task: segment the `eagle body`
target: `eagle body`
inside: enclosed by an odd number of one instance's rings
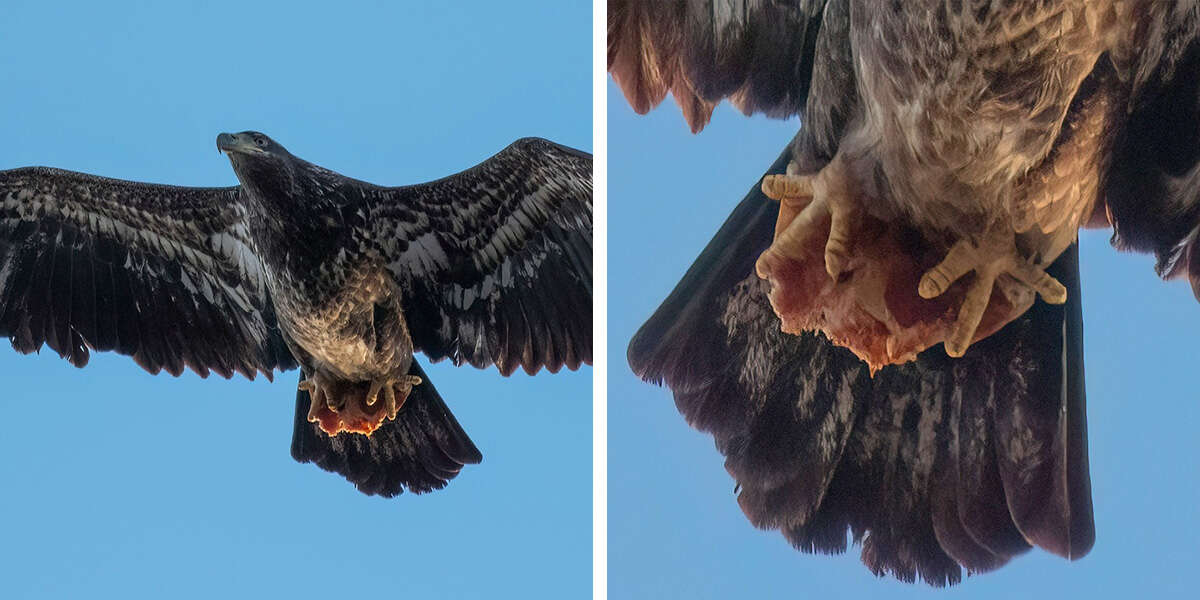
[[[419,493],[442,488],[466,465],[480,462],[481,456],[413,355],[481,367],[495,365],[500,372],[575,369],[591,362],[591,155],[541,139],[523,138],[471,169],[431,182],[390,188],[356,180],[298,158],[266,135],[251,131],[217,136],[217,148],[227,154],[241,185],[230,187],[182,187],[125,181],[43,167],[0,170],[0,332],[20,352],[35,352],[45,345],[76,366],[85,367],[93,350],[127,354],[149,372],[264,375],[300,367],[292,445],[293,458],[342,474],[364,493],[393,496],[407,490]]]
[[[1095,539],[1088,462],[1077,230],[1087,224],[1112,225],[1114,246],[1156,254],[1160,276],[1187,276],[1200,298],[1200,6],[1195,0],[921,0],[883,3],[864,0],[608,1],[608,68],[634,111],[644,114],[672,94],[692,132],[700,132],[725,98],[745,113],[800,118],[797,135],[733,211],[678,284],[628,344],[629,365],[641,379],[671,387],[677,407],[692,427],[711,433],[738,488],[738,504],[754,526],[779,530],[798,551],[845,552],[848,531],[871,572],[940,585],[956,583],[966,573],[995,570],[1034,546],[1074,560],[1089,553]],[[965,287],[952,341],[922,351],[902,337],[934,328],[956,308],[944,295]],[[861,334],[877,342],[880,330],[893,337],[864,353],[832,334]],[[962,313],[975,314],[981,335],[958,339]],[[819,321],[857,301],[843,330]],[[827,238],[791,236],[798,226],[828,230]],[[953,274],[926,288],[930,275]],[[782,241],[801,241],[771,256]]]
[[[1054,172],[1053,148],[1059,143],[1068,111],[1087,77],[1104,78],[1108,73],[1095,67],[1104,51],[1124,54],[1116,34],[1124,2],[1071,0],[1056,2],[947,2],[932,0],[905,3],[902,11],[880,10],[875,2],[857,0],[850,3],[849,36],[853,65],[843,65],[855,74],[855,113],[838,137],[842,140],[837,151],[851,155],[856,179],[863,182],[863,193],[885,206],[874,209],[886,220],[899,213],[922,229],[977,236],[995,221],[1010,219],[1011,208],[1034,200],[1022,180],[1037,168]],[[838,10],[837,3],[828,4],[827,13]],[[1074,198],[1058,198],[1059,202],[1086,201]]]
[[[352,384],[408,373],[414,349],[400,301],[401,294],[373,242],[364,235],[371,184],[350,179],[296,157],[272,142],[272,153],[230,153],[231,163],[242,185],[248,216],[249,246],[261,260],[269,294],[283,337],[307,373],[322,373],[335,380]],[[302,245],[295,244],[295,240],[311,241]]]

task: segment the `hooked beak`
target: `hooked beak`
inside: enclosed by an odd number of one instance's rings
[[[219,151],[227,154],[237,152],[245,153],[252,152],[262,152],[248,137],[236,134],[222,133],[218,135],[216,142]]]

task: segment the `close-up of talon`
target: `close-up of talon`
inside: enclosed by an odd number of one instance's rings
[[[336,435],[342,432],[349,432],[370,435],[387,420],[395,420],[415,385],[422,384],[422,378],[414,375],[406,375],[399,377],[384,377],[354,384],[337,386],[318,370],[298,384],[298,389],[309,393],[311,399],[306,420],[318,424],[328,435]]]
[[[335,413],[340,411],[344,406],[344,402],[342,398],[336,395],[326,392],[325,395],[326,404],[329,409]]]
[[[762,191],[767,197],[778,200],[792,198],[811,197],[813,193],[812,176],[784,174],[773,174],[764,176],[762,184]]]
[[[410,375],[405,375],[394,382],[393,386],[389,386],[389,393],[386,406],[388,413],[388,418],[394,420],[403,406],[413,387],[422,383],[421,377]]]
[[[1067,299],[1067,291],[1064,285],[1051,276],[1042,268],[1027,262],[1021,262],[1009,273],[1036,291],[1042,300],[1050,304],[1064,304]]]
[[[313,373],[306,379],[299,382],[298,389],[309,393],[310,403],[307,419],[310,422],[319,422],[319,415],[322,408],[326,407],[336,412],[337,409],[333,407],[334,400],[330,393],[331,388],[327,379],[318,371]]]
[[[827,274],[835,280],[844,271],[861,225],[862,210],[854,194],[844,162],[839,156],[817,173],[805,175],[793,174],[797,169],[794,162],[788,165],[788,174],[768,175],[762,179],[762,192],[770,198],[781,201],[773,243],[766,252],[799,260],[805,255],[805,245],[815,236],[825,235],[824,260]],[[756,269],[760,277],[766,278],[771,273],[771,263],[777,256],[761,261]]]
[[[391,388],[390,381],[381,379],[378,379],[371,382],[371,384],[365,398],[365,405],[368,407],[373,407],[377,400],[379,394],[381,390]]]
[[[986,311],[998,276],[1006,274],[1033,290],[1045,301],[1052,304],[1060,304],[1066,301],[1066,288],[1040,267],[1029,262],[1017,249],[1014,232],[1010,229],[1000,228],[988,232],[977,243],[967,239],[958,240],[938,264],[924,273],[918,285],[918,293],[922,298],[931,299],[942,295],[957,281],[969,273],[975,273],[960,304],[950,336],[945,341],[946,353],[954,358],[963,356],[973,339]]]

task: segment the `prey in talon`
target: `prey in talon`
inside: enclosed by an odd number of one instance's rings
[[[991,230],[977,242],[962,238],[953,245],[942,261],[923,275],[919,283],[918,292],[922,298],[931,299],[941,295],[955,282],[971,271],[975,277],[969,284],[964,298],[959,308],[951,334],[945,342],[946,353],[953,357],[961,357],[972,341],[987,308],[998,277],[1007,275],[1036,292],[1048,304],[1063,304],[1067,298],[1066,288],[1043,269],[1021,255],[1015,244],[1016,234],[1010,229],[1002,228]]]
[[[315,374],[312,379],[301,381],[298,386],[299,390],[308,392],[311,400],[307,418],[308,422],[315,423],[327,434],[336,435],[342,432],[349,432],[370,435],[386,421],[395,420],[413,388],[423,382],[422,378],[412,375],[406,375],[396,378],[383,378],[372,380],[366,385],[340,385],[322,375]]]
[[[131,356],[149,372],[241,374],[249,378],[299,368],[301,382],[286,396],[294,402],[292,457],[342,474],[365,493],[386,495],[441,489],[466,465],[480,462],[481,455],[413,355],[483,368],[493,364],[500,375],[578,367],[591,362],[591,155],[538,138],[523,138],[468,170],[430,182],[391,187],[360,181],[303,160],[263,133],[219,133],[215,145],[228,159],[239,186],[185,187],[126,181],[42,167],[0,170],[0,309],[0,337],[12,337],[13,346],[28,354],[46,345],[78,367],[86,366],[91,351],[110,350]]]
[[[851,350],[874,369],[909,361],[926,348],[943,342],[948,355],[961,358],[972,343],[988,336],[1028,309],[1038,295],[1047,303],[1060,304],[1066,300],[1066,289],[1043,269],[1073,240],[1079,223],[1071,219],[1059,220],[1049,232],[1031,226],[1017,233],[1018,210],[993,217],[979,206],[926,203],[913,210],[895,199],[913,191],[864,180],[864,174],[873,172],[869,157],[854,165],[839,154],[815,173],[803,174],[795,161],[789,162],[786,174],[769,174],[761,181],[763,194],[780,202],[772,243],[755,262],[758,276],[771,282],[769,298],[785,332],[819,331],[835,343]],[[998,208],[1035,206],[1055,190],[1043,175],[1015,185],[1007,194],[992,194],[1009,201]]]

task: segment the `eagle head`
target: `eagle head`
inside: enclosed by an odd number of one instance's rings
[[[288,195],[295,188],[294,173],[296,160],[283,146],[266,135],[256,131],[246,131],[236,134],[222,133],[217,136],[217,148],[227,155],[239,180],[251,193],[261,195]]]
[[[245,156],[264,157],[269,156],[282,157],[291,155],[284,147],[263,133],[252,131],[246,131],[239,133],[223,133],[219,134],[216,141],[218,150],[230,156],[231,160],[237,155]]]

